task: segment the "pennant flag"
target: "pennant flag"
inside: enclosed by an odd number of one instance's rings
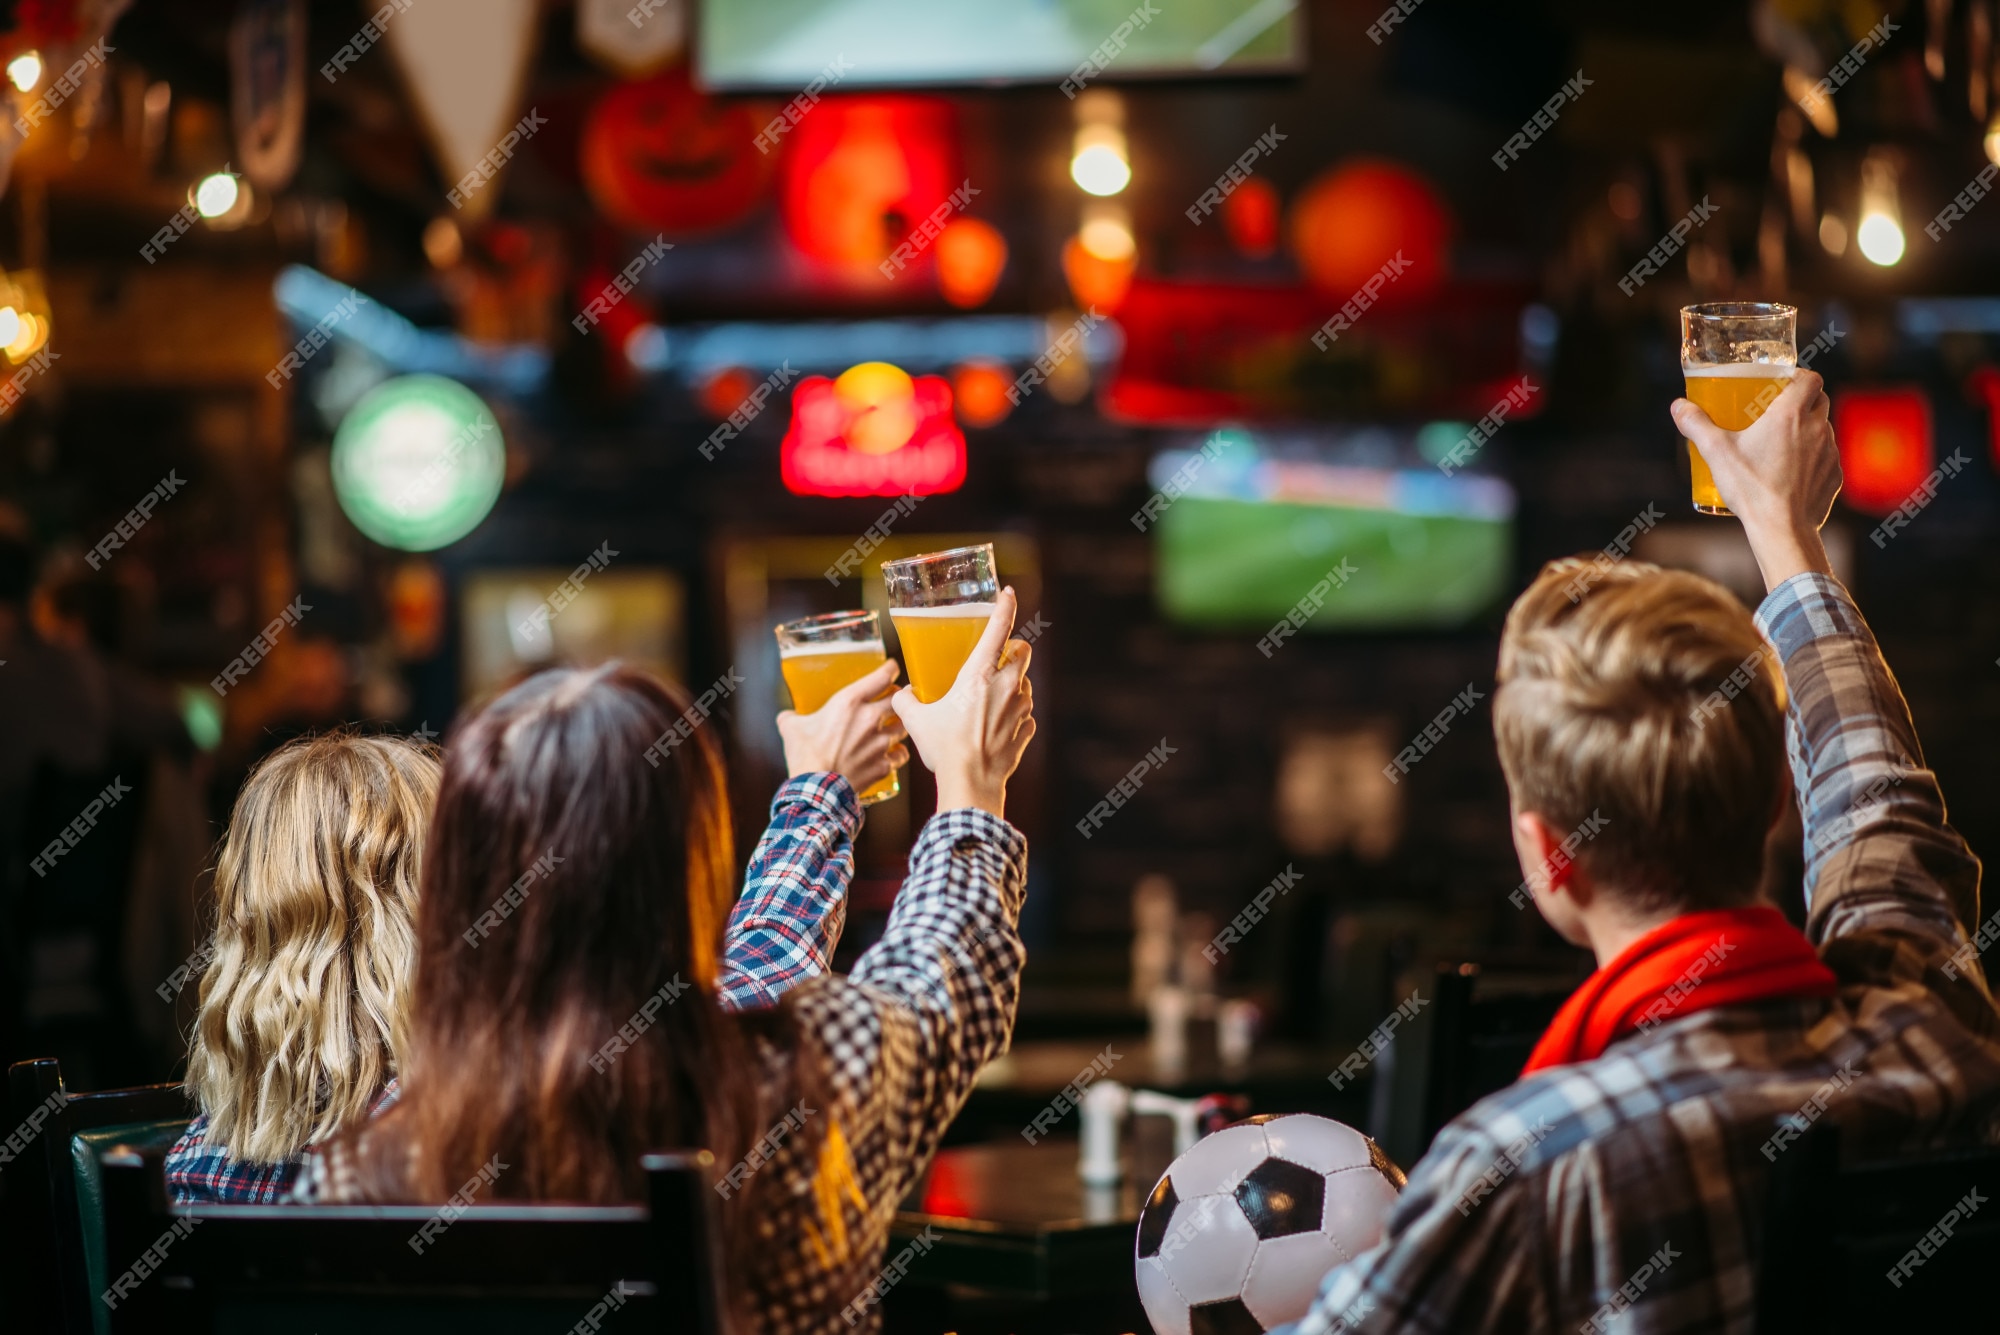
[[[539,11],[537,0],[426,0],[396,12],[384,22],[387,40],[448,187],[447,198],[470,217],[484,216],[497,200],[498,187],[492,180],[524,133],[519,105],[533,50]]]

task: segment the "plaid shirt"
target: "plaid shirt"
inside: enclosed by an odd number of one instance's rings
[[[794,1111],[779,1054],[766,1054],[765,1103],[786,1110],[757,1150],[727,1171],[717,1190],[741,1202],[732,1186],[757,1175],[761,1214],[756,1224],[767,1258],[755,1277],[731,1277],[758,1295],[757,1328],[762,1335],[879,1330],[881,1297],[910,1263],[909,1249],[883,1265],[891,1220],[985,1065],[1005,1050],[1011,1034],[1025,952],[1015,927],[1025,892],[1026,840],[1012,825],[981,810],[960,809],[939,813],[926,824],[909,855],[909,873],[896,899],[883,937],[862,955],[849,977],[818,976],[793,989],[786,1001],[826,1057],[830,1107]],[[342,1144],[310,1161],[300,1191],[306,1200],[355,1200],[351,1160]],[[832,1171],[823,1171],[811,1137],[785,1136],[782,1130],[821,1112],[829,1113],[824,1142]]]
[[[837,773],[819,773],[792,778],[773,797],[770,822],[748,865],[745,888],[729,918],[719,981],[719,1000],[725,1009],[738,1010],[771,1005],[791,986],[824,972],[845,922],[847,889],[853,874],[852,840],[861,826],[862,812],[854,788]],[[273,1204],[292,1199],[306,1154],[274,1162],[248,1162],[207,1141],[208,1115],[197,1116],[166,1157],[167,1184],[177,1203]],[[372,1117],[393,1104],[397,1087],[393,1079],[370,1110]]]
[[[1789,692],[1787,746],[1805,822],[1809,937],[1841,983],[1836,997],[1726,1006],[1690,1014],[1618,1040],[1597,1060],[1541,1071],[1481,1101],[1446,1127],[1410,1176],[1380,1246],[1330,1273],[1295,1335],[1549,1331],[1643,1335],[1752,1331],[1769,1164],[1823,1113],[1871,1157],[2000,1137],[2000,1022],[1966,933],[1978,920],[1979,863],[1947,818],[1935,776],[1926,769],[1905,702],[1853,601],[1834,579],[1807,572],[1772,590],[1756,617],[1782,663]]]

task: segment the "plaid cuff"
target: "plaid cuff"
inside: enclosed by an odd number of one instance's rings
[[[787,780],[774,795],[771,806],[773,821],[789,808],[802,805],[813,808],[835,820],[841,831],[851,840],[858,832],[864,818],[857,792],[849,781],[837,772],[809,772]]]
[[[909,866],[918,867],[929,854],[985,844],[997,851],[1014,874],[1011,878],[1003,877],[1001,884],[1018,886],[1023,895],[1027,841],[1023,833],[1003,819],[977,808],[967,807],[938,812],[924,826],[909,855]]]
[[[1809,571],[1795,575],[1771,590],[1755,614],[1756,625],[1778,652],[1781,663],[1789,661],[1795,652],[1816,640],[1833,636],[1853,636],[1870,639],[1866,624],[1847,590],[1833,576]]]

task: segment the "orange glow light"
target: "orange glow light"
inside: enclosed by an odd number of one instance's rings
[[[1834,396],[1833,418],[1844,478],[1842,496],[1854,509],[1882,515],[1903,504],[1927,477],[1933,465],[1932,417],[1928,400],[1921,390],[1910,388],[1844,390]]]
[[[1008,255],[1008,245],[996,228],[981,220],[961,217],[953,220],[942,229],[936,241],[937,272],[940,290],[946,301],[956,307],[967,309],[981,305],[989,299],[1004,269]]]

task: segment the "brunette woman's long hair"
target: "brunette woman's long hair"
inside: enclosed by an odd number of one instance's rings
[[[721,754],[681,689],[616,662],[597,669],[540,673],[489,703],[450,737],[423,872],[411,1041],[400,1102],[356,1135],[358,1190],[365,1199],[435,1201],[451,1196],[497,1154],[506,1167],[481,1196],[602,1203],[642,1198],[641,1154],[658,1148],[705,1147],[725,1166],[739,1158],[792,1102],[823,1087],[819,1054],[803,1042],[784,1009],[732,1017],[715,998],[719,950],[734,891],[734,861]],[[761,1180],[723,1207],[732,1275],[754,1278],[748,1247]],[[606,1051],[615,1036],[644,1027],[621,1051]]]

